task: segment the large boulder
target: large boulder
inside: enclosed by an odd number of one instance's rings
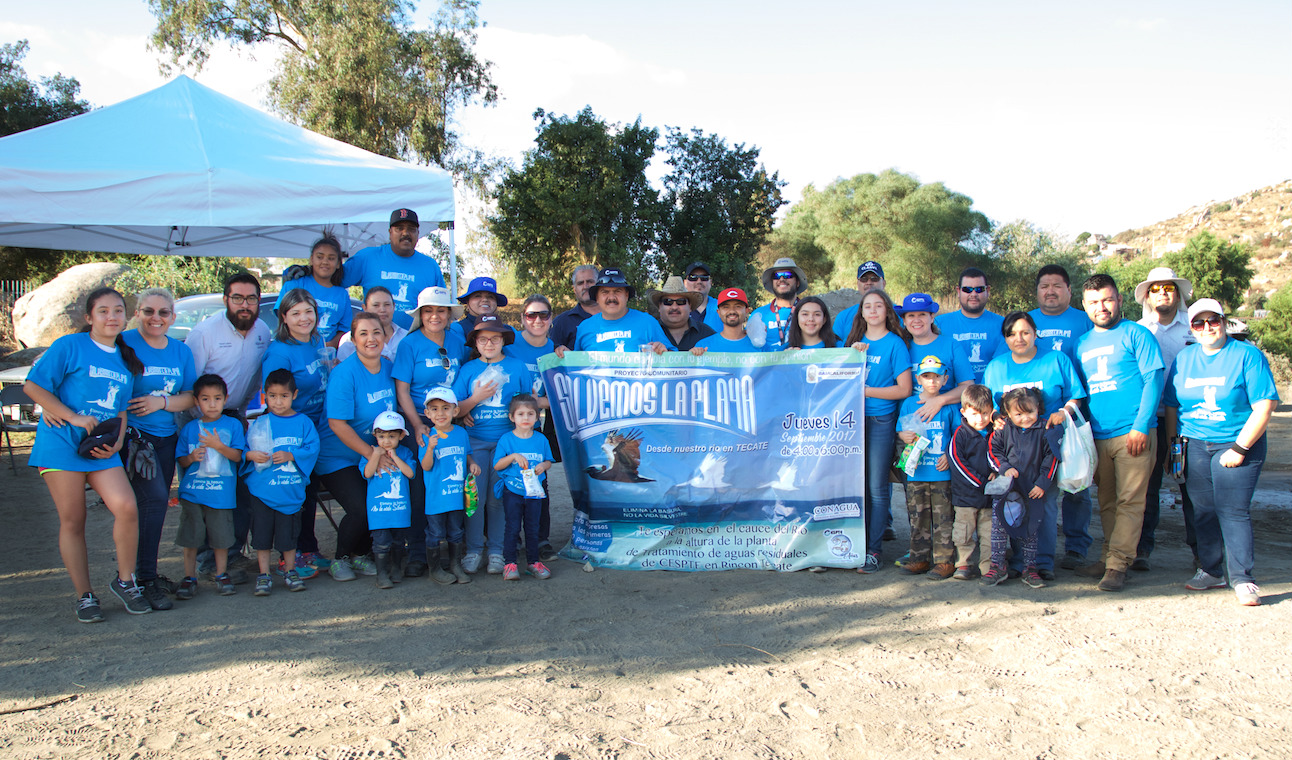
[[[845,309],[860,303],[860,293],[854,288],[842,288],[837,290],[819,294],[817,295],[827,306],[831,315],[832,319]],[[840,332],[836,326],[835,333]],[[840,336],[846,338],[846,334]]]
[[[47,346],[59,337],[78,331],[85,325],[84,314],[86,296],[97,288],[114,285],[122,276],[132,270],[129,266],[113,263],[90,263],[71,267],[52,280],[18,299],[12,312],[16,338],[24,347]],[[133,294],[127,294],[127,315],[134,314]]]

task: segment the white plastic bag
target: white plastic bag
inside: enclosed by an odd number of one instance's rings
[[[1013,475],[1003,475],[989,481],[984,487],[984,494],[992,496],[1007,494],[1010,490],[1013,483]]]
[[[208,446],[195,477],[204,478],[226,477],[234,475],[229,459],[214,449]],[[224,430],[218,430],[217,432],[223,444],[228,445],[229,433]],[[199,422],[199,429],[202,435],[208,435],[212,430]]]
[[[525,494],[526,498],[537,499],[546,498],[546,493],[543,488],[542,482],[539,476],[535,471],[533,467],[521,470],[522,478],[526,493]]]
[[[274,446],[270,420],[271,414],[265,413],[250,423],[246,438],[248,449],[252,451],[259,451],[272,455]],[[263,471],[271,466],[271,462],[267,461],[263,463],[253,463],[257,471]]]
[[[1061,490],[1074,494],[1085,490],[1092,484],[1096,465],[1096,452],[1093,436],[1089,422],[1082,417],[1079,424],[1065,405],[1064,410],[1063,435],[1058,472],[1058,484]]]

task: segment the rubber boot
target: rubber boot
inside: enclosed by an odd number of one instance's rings
[[[395,583],[399,583],[403,580],[404,576],[403,570],[406,557],[406,551],[404,547],[396,545],[392,549],[390,557],[390,566],[389,571],[390,579]]]
[[[374,554],[376,570],[376,584],[379,589],[389,589],[393,587],[393,583],[390,575],[391,561],[391,556],[387,553]]]
[[[439,584],[446,585],[454,583],[457,580],[453,573],[445,569],[442,557],[446,555],[452,556],[452,547],[442,552],[437,545],[437,547],[428,551],[428,558],[431,569],[431,576],[432,580]]]
[[[457,583],[461,584],[470,583],[472,579],[470,575],[463,569],[462,563],[462,559],[465,554],[466,548],[464,543],[449,544],[450,562],[450,572],[454,577]]]

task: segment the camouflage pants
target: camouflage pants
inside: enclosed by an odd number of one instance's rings
[[[913,561],[930,561],[934,564],[953,563],[955,559],[955,547],[953,539],[954,514],[950,498],[950,482],[922,482],[910,481],[905,486],[908,515],[910,522],[910,555]]]

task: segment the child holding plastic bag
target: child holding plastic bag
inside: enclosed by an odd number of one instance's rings
[[[951,404],[941,407],[930,420],[923,421],[915,413],[920,406],[940,393],[947,377],[947,368],[937,356],[924,356],[915,369],[921,393],[902,401],[898,423],[898,437],[907,446],[901,463],[909,478],[905,490],[911,532],[908,556],[898,564],[905,571],[912,574],[926,573],[939,580],[949,578],[954,572],[955,547],[952,538],[954,516],[951,499],[949,462],[946,449],[959,418],[959,404]]]
[[[181,469],[179,500],[181,508],[176,543],[182,549],[185,575],[175,594],[178,600],[192,599],[197,589],[196,568],[197,554],[208,536],[215,556],[217,590],[222,595],[233,595],[236,589],[227,572],[228,549],[234,544],[233,511],[236,505],[236,463],[241,462],[246,445],[241,421],[223,414],[228,387],[220,376],[207,373],[196,380],[192,388],[201,417],[191,421],[180,432],[176,449],[177,463]]]
[[[503,580],[519,580],[517,544],[523,526],[528,564],[528,573],[540,579],[548,579],[552,573],[538,558],[538,539],[542,500],[546,496],[543,485],[546,471],[552,466],[553,458],[546,436],[534,435],[534,427],[538,420],[539,404],[531,394],[519,394],[512,398],[509,407],[509,417],[515,428],[500,438],[495,450],[494,470],[503,476],[494,487],[495,495],[502,497],[505,516],[505,527],[503,535]]]
[[[1004,394],[999,404],[1008,416],[1005,424],[989,436],[989,454],[992,467],[1000,476],[991,490],[997,492],[992,509],[991,567],[981,580],[987,586],[997,585],[1008,578],[1005,555],[1009,537],[1021,539],[1024,563],[1023,582],[1031,588],[1041,588],[1046,584],[1037,571],[1036,561],[1040,528],[1046,507],[1046,501],[1058,468],[1062,431],[1060,427],[1046,428],[1041,412],[1043,399],[1037,388],[1013,388]]]

